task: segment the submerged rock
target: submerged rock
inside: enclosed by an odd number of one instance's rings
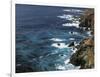
[[[70,47],[75,46],[74,42],[72,42],[67,46]]]
[[[58,43],[58,46],[60,46],[60,43]]]

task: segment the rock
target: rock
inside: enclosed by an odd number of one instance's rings
[[[88,48],[87,51],[86,55],[87,53],[87,55],[84,56],[83,59],[85,62],[85,64],[83,65],[81,65],[81,69],[82,69],[86,68],[84,69],[89,68],[93,68],[94,66],[94,53],[92,48]]]
[[[74,42],[72,42],[67,46],[70,47],[75,46]]]
[[[80,43],[81,47],[82,45],[87,46],[94,46],[94,40],[91,38],[87,38],[83,39]]]
[[[94,10],[92,9],[90,9],[86,10],[86,11],[82,17],[81,15],[79,27],[82,29],[83,27],[84,31],[89,31],[87,30],[91,31],[91,37],[88,37],[82,40],[79,44],[80,45],[74,46],[78,49],[77,50],[75,53],[74,52],[70,58],[70,63],[76,66],[80,66],[80,69],[85,69],[94,68]],[[68,46],[73,46],[74,44],[73,43]]]
[[[58,46],[60,46],[60,43],[58,43]]]
[[[84,45],[89,46],[94,46],[94,41],[90,38],[88,38],[88,39],[84,41]]]
[[[80,22],[79,26],[82,27],[88,27],[86,29],[90,28],[90,31],[91,29],[94,33],[94,9],[90,9],[86,10],[86,11],[84,15],[80,17]]]
[[[71,63],[76,66],[81,66],[80,70],[81,69],[93,68],[94,66],[94,44],[92,39],[91,38],[87,38],[85,39],[81,42],[79,47],[77,51],[75,51],[77,52],[73,54],[70,59],[70,63]]]

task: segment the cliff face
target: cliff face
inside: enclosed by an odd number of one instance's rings
[[[77,47],[78,51],[77,49],[76,53],[73,54],[70,59],[70,63],[71,63],[76,66],[80,66],[80,69],[83,69],[94,68],[94,13],[93,9],[89,9],[91,10],[86,10],[85,14],[81,17],[80,24],[79,26],[82,28],[82,27],[86,27],[88,31],[88,28],[90,28],[90,30],[92,33],[91,32],[92,36],[90,37],[88,37],[82,40]]]
[[[81,66],[81,69],[92,68],[94,67],[94,43],[92,39],[91,38],[87,38],[81,41],[79,47],[78,45],[78,50],[75,52],[77,53],[75,53],[71,56],[70,61],[73,65],[77,66]]]
[[[86,27],[87,28],[86,31],[89,27],[90,29],[94,34],[94,10],[93,9],[89,9],[87,10],[86,11],[83,16],[80,17],[80,22],[79,26],[82,27]]]

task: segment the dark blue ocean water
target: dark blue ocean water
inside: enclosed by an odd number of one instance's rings
[[[83,39],[88,36],[89,36],[87,32],[82,29],[81,30],[78,26],[77,28],[78,20],[80,17],[84,12],[85,8],[81,8],[63,7],[55,7],[43,6],[39,6],[27,5],[17,4],[16,7],[16,72],[32,72],[47,71],[66,70],[75,69],[79,69],[77,68],[71,64],[68,63],[69,61],[70,56],[72,55],[73,51],[71,47],[68,47],[68,44],[74,41],[74,42],[78,43]],[[58,45],[59,44],[61,45]]]

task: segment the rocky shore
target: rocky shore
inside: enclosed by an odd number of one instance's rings
[[[80,69],[85,69],[94,68],[94,10],[93,9],[89,9],[85,11],[84,15],[80,17],[80,22],[79,27],[82,28],[80,29],[85,28],[85,31],[90,31],[91,33],[90,32],[91,36],[87,37],[80,42],[79,45],[76,46],[77,50],[74,54],[73,53],[70,59],[70,63],[76,66],[80,66]]]

